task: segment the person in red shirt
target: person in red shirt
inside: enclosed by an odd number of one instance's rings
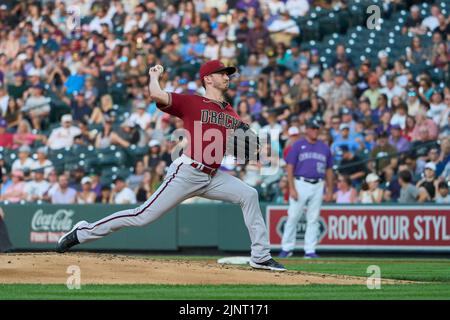
[[[8,148],[12,148],[13,144],[13,135],[10,133],[6,132],[7,127],[7,123],[5,119],[1,118],[0,119],[0,147]]]
[[[183,120],[184,128],[182,135],[186,142],[179,144],[183,154],[172,162],[163,183],[153,195],[140,207],[115,213],[99,221],[92,223],[82,221],[76,224],[73,229],[59,240],[57,251],[64,252],[74,245],[101,238],[126,226],[142,226],[154,221],[186,199],[196,196],[240,204],[244,214],[244,219],[252,242],[250,264],[253,268],[277,271],[285,271],[285,267],[274,260],[271,256],[267,229],[263,220],[257,191],[239,179],[218,170],[226,151],[226,141],[229,134],[241,124],[241,120],[230,104],[225,101],[224,94],[228,89],[230,81],[229,76],[238,70],[234,67],[227,67],[218,60],[212,60],[203,64],[200,69],[200,79],[206,91],[205,95],[168,93],[160,89],[159,80],[164,68],[158,65],[150,68],[149,73],[150,78],[149,89],[151,98],[156,102],[159,109]]]

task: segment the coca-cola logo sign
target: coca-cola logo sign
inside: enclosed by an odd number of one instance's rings
[[[42,209],[40,209],[34,213],[31,223],[31,227],[32,231],[36,231],[47,232],[51,231],[53,232],[64,231],[68,231],[72,228],[73,222],[71,217],[75,214],[73,210],[60,209],[53,213],[46,214]]]

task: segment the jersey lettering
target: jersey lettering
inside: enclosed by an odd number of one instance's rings
[[[210,110],[201,110],[201,120],[202,124],[213,124],[222,126],[227,128],[228,129],[236,128],[239,125],[240,121],[230,115],[223,112],[218,112]]]

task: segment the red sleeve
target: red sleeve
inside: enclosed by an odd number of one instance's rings
[[[163,111],[179,118],[182,118],[192,96],[186,94],[168,93],[169,97],[169,101],[168,105],[158,104],[157,105],[158,108]]]

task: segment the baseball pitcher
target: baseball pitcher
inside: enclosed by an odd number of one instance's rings
[[[149,87],[151,98],[156,101],[159,109],[183,120],[188,139],[188,145],[181,156],[172,163],[161,186],[145,203],[134,209],[117,212],[101,220],[91,223],[84,221],[77,223],[72,230],[60,238],[57,248],[57,252],[64,252],[75,245],[84,243],[101,238],[124,227],[133,226],[143,226],[153,222],[185,199],[197,196],[215,200],[221,200],[239,204],[243,211],[245,224],[248,229],[251,241],[251,255],[250,264],[253,268],[280,271],[286,270],[284,266],[272,259],[269,247],[268,233],[260,210],[257,191],[237,178],[218,170],[227,148],[229,132],[238,130],[249,131],[249,126],[243,123],[230,104],[224,101],[224,95],[229,85],[229,76],[238,70],[234,67],[226,67],[218,60],[213,60],[203,64],[200,69],[200,77],[206,91],[205,95],[168,93],[160,89],[159,80],[164,68],[158,65],[150,68],[149,73],[150,80]],[[250,148],[244,142],[244,148]]]

